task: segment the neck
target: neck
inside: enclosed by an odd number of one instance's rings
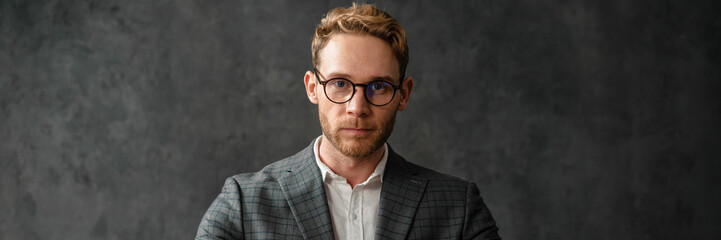
[[[384,154],[384,147],[380,147],[372,153],[367,156],[358,158],[346,156],[336,149],[324,135],[320,140],[319,155],[320,160],[326,165],[335,173],[345,178],[352,188],[361,183],[367,180],[374,171]]]

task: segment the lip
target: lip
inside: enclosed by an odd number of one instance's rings
[[[345,133],[353,135],[362,136],[369,135],[374,130],[370,129],[352,128],[341,128],[340,130]]]

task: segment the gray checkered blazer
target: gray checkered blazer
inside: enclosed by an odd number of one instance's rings
[[[227,179],[220,194],[211,205],[203,217],[195,239],[334,239],[333,228],[320,171],[316,164],[312,144],[295,155],[269,165],[257,173],[239,174]],[[500,239],[494,219],[483,201],[475,184],[465,180],[435,172],[408,162],[390,149],[381,192],[379,213],[375,239]]]

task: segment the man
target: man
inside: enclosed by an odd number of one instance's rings
[[[406,108],[414,85],[412,77],[404,77],[408,59],[408,49],[403,28],[389,15],[371,5],[354,5],[349,8],[337,8],[329,12],[316,29],[312,42],[313,70],[306,72],[304,77],[305,89],[310,102],[317,105],[323,134],[305,149],[295,155],[269,165],[256,173],[236,175],[227,179],[222,191],[205,214],[198,229],[196,239],[282,239],[293,238],[316,239],[500,239],[495,222],[483,201],[475,184],[408,163],[385,143],[393,129],[396,113]]]

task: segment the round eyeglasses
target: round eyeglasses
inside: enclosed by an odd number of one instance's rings
[[[393,99],[397,90],[402,88],[386,81],[380,80],[373,81],[366,84],[356,84],[345,78],[334,78],[323,81],[320,80],[318,70],[314,68],[314,74],[317,80],[324,88],[324,92],[327,98],[334,103],[341,104],[350,101],[354,95],[357,86],[363,87],[365,99],[371,104],[375,106],[383,106],[389,104]]]

